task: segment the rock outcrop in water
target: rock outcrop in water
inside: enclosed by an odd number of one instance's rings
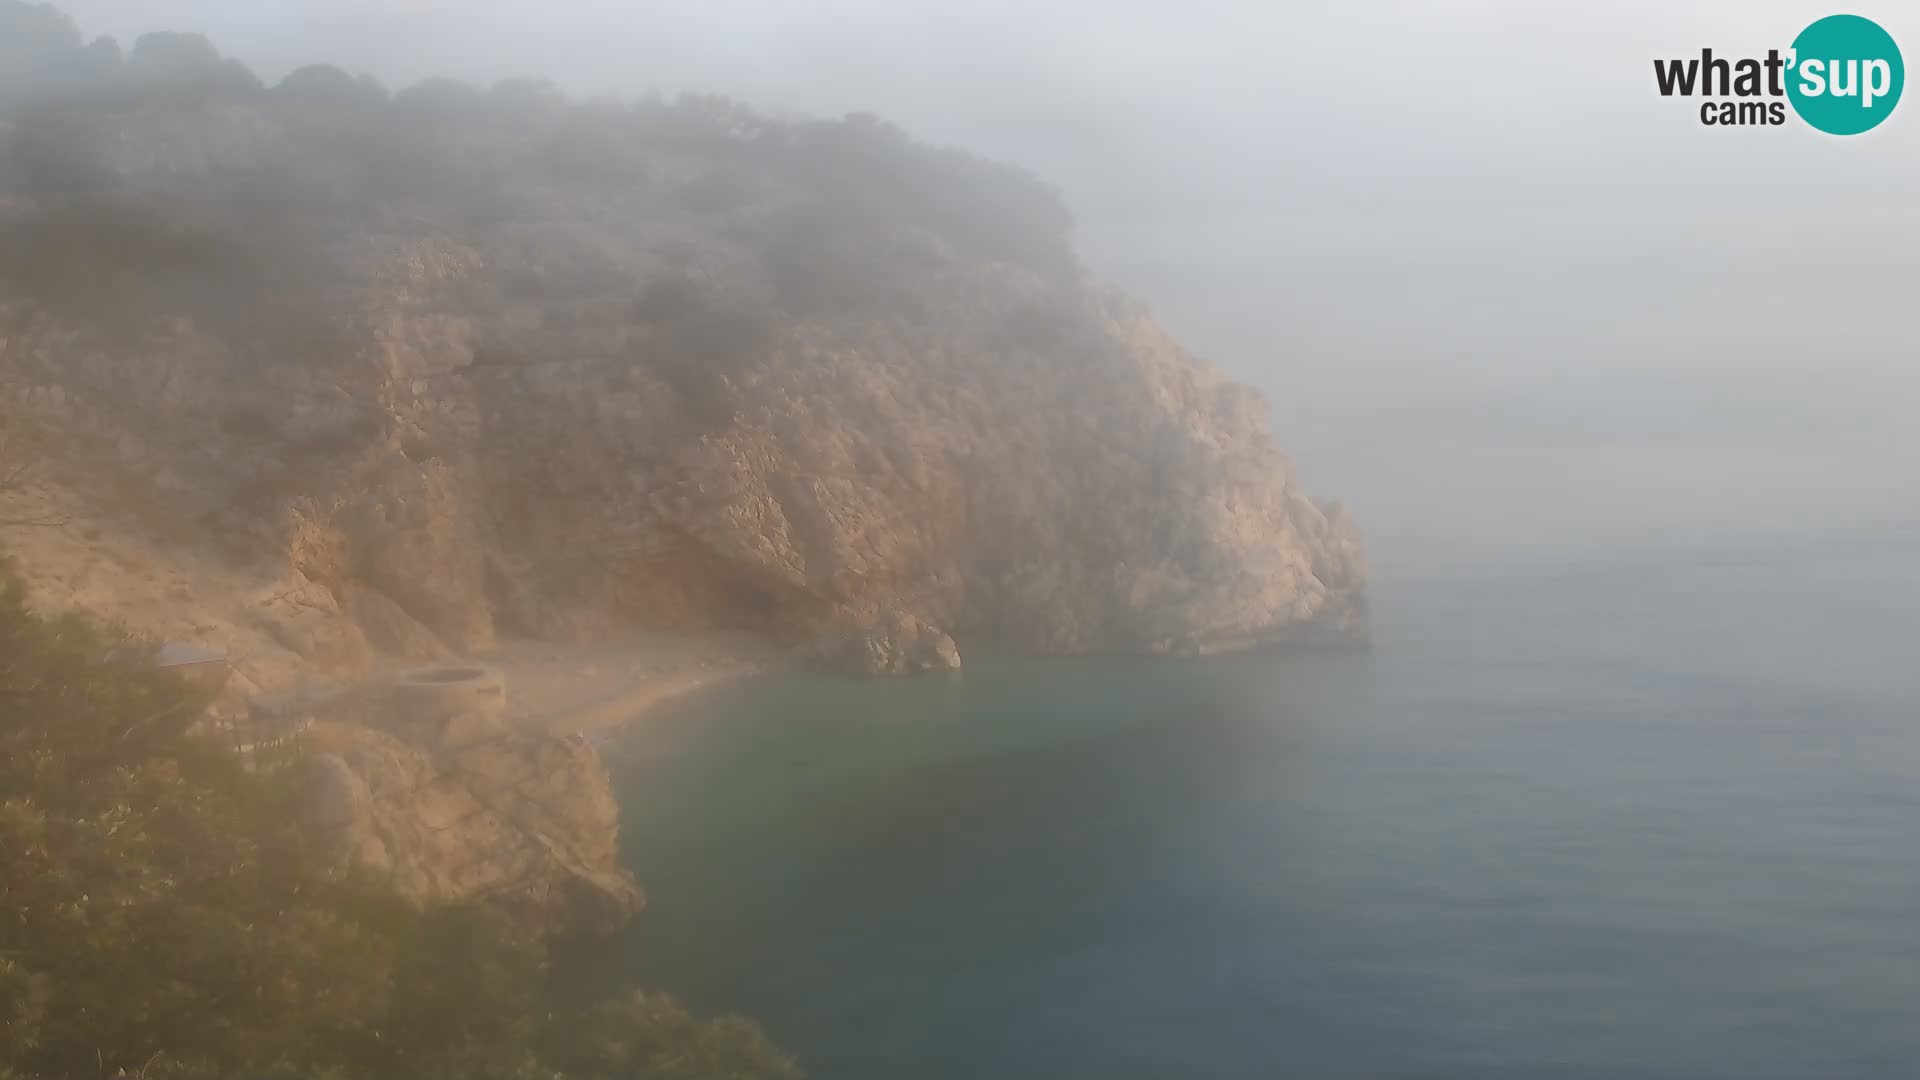
[[[896,609],[882,614],[851,634],[819,640],[815,654],[829,666],[856,674],[891,675],[959,670],[962,665],[960,653],[951,636],[904,611]]]
[[[184,636],[243,643],[261,683],[306,667],[353,672],[381,653],[431,657],[484,648],[502,633],[577,640],[626,627],[744,627],[822,643],[838,662],[866,671],[945,669],[959,662],[949,634],[1037,652],[1185,652],[1365,636],[1364,557],[1346,512],[1308,497],[1268,434],[1262,398],[1184,352],[1136,303],[1088,279],[1071,254],[1068,217],[1053,192],[1014,170],[919,145],[872,118],[780,123],[721,100],[575,105],[535,82],[480,90],[436,81],[395,94],[330,68],[305,69],[269,90],[192,37],[143,38],[127,55],[49,33],[7,70],[40,72],[38,82],[0,81],[0,396],[11,427],[39,432],[53,498],[150,542],[154,560],[176,567],[199,609]]]

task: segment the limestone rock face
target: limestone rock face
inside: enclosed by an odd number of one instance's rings
[[[1204,652],[1277,642],[1364,640],[1366,558],[1346,510],[1308,496],[1269,434],[1263,398],[1180,349],[1136,302],[1090,280],[1074,261],[1058,197],[1021,173],[913,142],[869,118],[784,124],[708,99],[630,108],[553,105],[537,123],[479,93],[431,112],[377,95],[278,93],[222,84],[160,111],[73,107],[58,145],[97,174],[102,225],[80,227],[91,203],[33,170],[0,170],[0,249],[52,250],[129,287],[88,295],[1,267],[0,403],[51,434],[82,495],[271,581],[298,577],[322,603],[201,623],[274,626],[264,645],[338,671],[366,666],[376,654],[430,657],[483,648],[502,632],[577,639],[629,627],[758,629],[816,643],[854,671],[901,672],[952,667],[952,633],[1035,652]],[[190,258],[195,290],[167,288]],[[126,243],[85,246],[116,227]]]
[[[386,655],[413,660],[447,661],[453,659],[454,653],[436,634],[409,615],[386,593],[352,582],[342,582],[340,607],[363,631],[368,643]]]
[[[427,747],[364,727],[334,733],[335,749],[311,757],[306,778],[314,819],[334,833],[343,854],[366,868],[387,874],[401,893],[419,901],[482,900],[512,912],[522,924],[540,932],[598,933],[614,931],[644,907],[644,894],[617,862],[618,808],[605,770],[592,746],[580,738],[496,733],[473,739],[466,724],[449,723],[447,744]]]

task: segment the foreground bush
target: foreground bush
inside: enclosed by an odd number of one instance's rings
[[[560,1007],[548,998],[549,967],[543,946],[483,908],[419,910],[328,861],[274,777],[249,774],[224,750],[185,731],[200,706],[191,687],[151,667],[143,650],[78,618],[43,619],[29,610],[18,577],[0,570],[0,881],[0,1078],[87,1076],[745,1078],[795,1075],[794,1065],[748,1020],[697,1020],[666,996],[634,992],[584,1008]]]

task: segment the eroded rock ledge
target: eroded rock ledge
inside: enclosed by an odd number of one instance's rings
[[[376,684],[322,706],[308,736],[313,751],[301,765],[314,821],[332,834],[343,858],[389,878],[400,893],[419,902],[480,901],[505,909],[523,926],[540,933],[605,933],[617,929],[644,907],[644,893],[617,859],[619,809],[598,752],[585,738],[509,730],[502,721],[505,700],[495,675],[491,697],[458,696],[487,676],[483,671],[453,668],[425,672],[454,693],[426,694],[403,678]]]

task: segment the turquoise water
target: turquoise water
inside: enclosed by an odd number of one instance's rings
[[[613,961],[701,1005],[757,1015],[816,1077],[1251,1076],[1773,1077],[1905,1075],[1920,1069],[1920,660],[1920,564],[1911,541],[1617,560],[1606,565],[1381,581],[1374,650],[1173,661],[970,659],[965,676],[877,684],[792,675],[735,686],[659,715],[613,749],[627,857],[654,900]]]

